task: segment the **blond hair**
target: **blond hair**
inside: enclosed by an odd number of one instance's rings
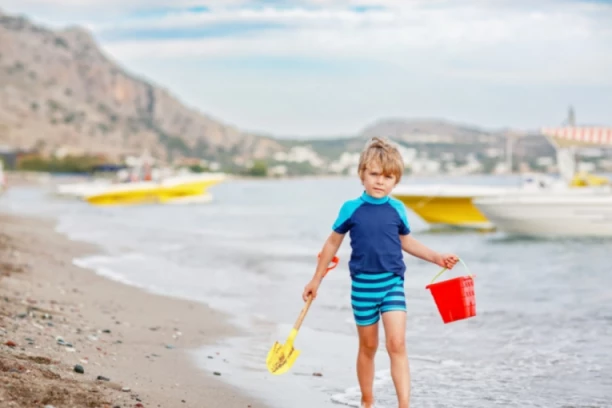
[[[404,163],[401,155],[396,146],[386,139],[382,139],[374,136],[366,145],[360,156],[358,168],[358,173],[360,178],[363,179],[363,174],[370,164],[375,162],[381,166],[384,175],[394,175],[398,183],[402,176],[404,169]]]

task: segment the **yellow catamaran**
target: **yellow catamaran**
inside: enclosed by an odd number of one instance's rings
[[[160,181],[145,181],[115,184],[109,185],[95,193],[87,195],[83,198],[90,204],[100,206],[155,204],[179,204],[208,202],[212,198],[207,189],[225,180],[225,175],[218,173],[203,173],[192,175],[176,176]]]
[[[444,227],[451,227],[484,230],[493,229],[493,225],[474,205],[472,200],[477,197],[493,196],[505,193],[512,188],[491,187],[476,185],[399,185],[393,190],[392,195],[401,201],[433,228]]]

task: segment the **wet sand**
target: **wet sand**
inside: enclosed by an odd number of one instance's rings
[[[15,407],[43,407],[48,404],[57,407],[191,407],[204,408],[263,407],[267,405],[220,381],[223,372],[208,373],[197,368],[189,359],[188,352],[202,345],[213,345],[225,336],[241,334],[226,322],[226,316],[202,304],[153,294],[96,275],[93,271],[72,265],[73,258],[101,252],[93,246],[73,241],[54,231],[54,224],[49,220],[0,214],[0,406]],[[208,358],[232,360],[230,356],[215,353]]]

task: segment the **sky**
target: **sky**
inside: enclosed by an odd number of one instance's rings
[[[574,107],[578,124],[612,125],[612,0],[264,0],[258,1],[226,0],[3,0],[0,8],[6,13],[21,14],[55,29],[77,24],[91,30],[106,54],[128,70],[167,89],[186,104],[239,129],[282,137],[333,137],[354,135],[375,121],[389,118],[440,119],[487,128],[533,129],[563,124],[569,105]]]

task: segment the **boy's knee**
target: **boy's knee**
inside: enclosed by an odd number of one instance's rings
[[[386,343],[386,347],[389,354],[400,354],[405,353],[405,338],[402,336],[395,336],[387,338]]]
[[[362,339],[360,342],[360,351],[365,354],[369,356],[373,356],[376,352],[378,347],[378,339],[374,338],[375,339]]]

